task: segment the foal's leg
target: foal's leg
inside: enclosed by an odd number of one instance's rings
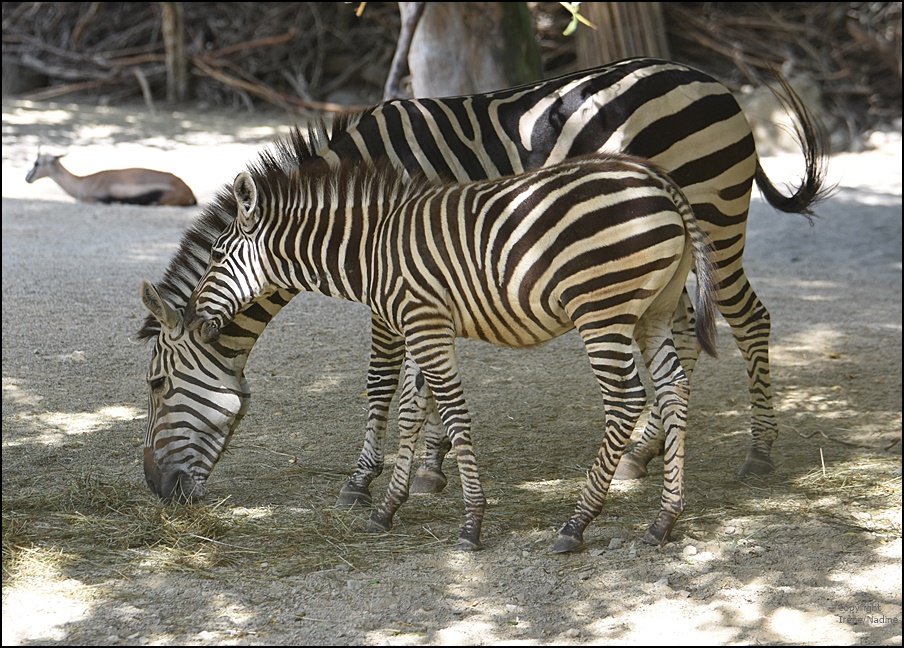
[[[465,522],[460,532],[457,547],[464,550],[476,550],[481,548],[480,535],[486,507],[486,500],[479,476],[476,458],[471,440],[471,418],[466,406],[454,346],[454,331],[451,325],[426,331],[422,325],[418,327],[416,334],[406,337],[410,354],[419,367],[430,390],[434,396],[438,412],[456,453],[465,506]]]
[[[372,332],[370,362],[367,379],[368,411],[367,425],[364,443],[355,471],[341,490],[336,503],[336,507],[370,506],[372,502],[369,486],[373,479],[381,474],[384,466],[384,451],[385,435],[391,402],[398,386],[400,370],[405,356],[405,341],[386,329],[385,325],[377,317],[372,317]]]
[[[647,465],[654,457],[662,455],[666,434],[663,428],[660,410],[654,397],[650,410],[650,414],[640,440],[623,456],[618,466],[614,479],[619,480],[638,479],[648,475]],[[675,313],[672,328],[676,351],[688,381],[699,357],[700,349],[695,337],[694,328],[696,319],[691,301],[686,290],[684,290]]]
[[[670,533],[685,506],[684,467],[684,448],[689,390],[688,381],[671,338],[667,315],[648,312],[638,324],[636,335],[638,343],[653,381],[656,404],[664,424],[664,455],[663,482],[660,512],[642,540],[647,544],[660,545],[668,542]]]
[[[414,379],[412,387],[418,391],[414,397],[416,402],[422,404],[424,409],[422,413],[426,418],[423,424],[425,443],[425,457],[417,471],[411,484],[411,493],[439,493],[444,489],[447,483],[447,479],[442,469],[443,462],[452,445],[439,416],[434,399],[418,367],[409,357],[406,361],[406,379],[410,373]]]
[[[409,496],[409,486],[411,466],[419,431],[423,426],[425,414],[428,409],[427,399],[433,399],[429,391],[422,389],[425,380],[410,358],[406,360],[406,370],[400,395],[399,418],[399,447],[394,470],[383,503],[372,513],[367,529],[371,531],[389,531],[392,526],[392,518]],[[445,431],[441,429],[442,434],[445,438]]]
[[[602,444],[593,463],[573,514],[559,532],[559,536],[552,549],[555,554],[577,550],[583,543],[583,532],[587,526],[601,511],[612,479],[622,454],[633,430],[646,404],[646,392],[636,368],[632,346],[632,332],[628,330],[600,330],[591,326],[584,327],[579,326],[578,330],[583,338],[594,373],[599,383],[604,401],[605,417],[605,432]]]

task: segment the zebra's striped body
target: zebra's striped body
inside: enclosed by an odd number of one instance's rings
[[[803,125],[806,178],[791,198],[782,197],[758,168],[751,131],[738,106],[726,88],[707,75],[672,62],[636,58],[509,90],[469,97],[391,101],[337,126],[328,141],[319,137],[320,155],[335,165],[341,159],[387,159],[412,171],[422,170],[431,180],[447,174],[461,180],[489,178],[553,163],[589,151],[623,151],[653,159],[682,187],[716,250],[719,308],[730,324],[747,363],[751,395],[753,444],[741,473],[767,470],[775,428],[772,421],[768,355],[769,317],[747,281],[742,264],[747,213],[753,176],[771,204],[788,212],[804,212],[820,193],[822,154],[803,107],[792,100],[791,106]],[[237,393],[242,393],[244,361],[259,333],[284,302],[261,299],[253,313],[245,317],[247,328],[236,321],[219,338],[232,362],[217,360],[218,351],[161,318],[165,307],[179,315],[206,266],[212,244],[237,213],[231,191],[223,191],[185,235],[161,282],[142,294],[151,313],[138,335],[156,340],[148,374],[150,400],[146,458],[162,447],[164,439],[185,440],[197,429],[213,429],[217,424],[205,416],[206,402],[217,400],[224,384]],[[343,490],[352,501],[369,498],[368,485],[383,467],[383,439],[391,399],[400,378],[391,371],[402,361],[405,349],[375,320],[367,389],[370,402],[364,446],[356,470]],[[685,309],[678,309],[675,339],[682,362],[689,373],[698,354]],[[623,466],[636,454],[641,469],[656,450],[658,426],[648,427],[637,449],[624,457]],[[432,474],[438,473],[445,450],[433,436]],[[226,440],[236,424],[235,411],[217,435]],[[196,473],[199,480],[214,467],[208,464]],[[429,404],[432,399],[424,392],[420,401]],[[159,492],[169,498],[174,491]]]
[[[712,353],[712,270],[705,239],[684,196],[666,176],[637,158],[595,155],[501,179],[435,186],[419,177],[409,181],[387,164],[346,163],[324,175],[301,166],[288,172],[278,163],[299,146],[283,142],[276,157],[264,156],[259,164],[235,179],[238,215],[212,249],[210,266],[192,296],[185,317],[189,331],[201,324],[205,337],[212,338],[250,303],[277,290],[292,292],[308,290],[369,305],[373,316],[406,347],[428,384],[457,457],[464,492],[466,519],[460,538],[461,547],[478,548],[485,502],[470,438],[470,424],[454,351],[454,339],[461,336],[519,348],[537,345],[576,328],[581,335],[604,398],[606,419],[604,439],[572,519],[564,526],[555,550],[568,551],[581,544],[584,527],[599,513],[619,459],[647,400],[635,363],[631,344],[636,338],[652,376],[670,444],[660,514],[645,539],[663,543],[684,506],[682,464],[688,385],[671,340],[671,320],[691,267],[696,263],[702,304],[700,342]],[[402,429],[404,443],[386,502],[371,517],[376,528],[389,529],[394,513],[406,497],[414,431]]]
[[[632,59],[518,88],[474,96],[384,102],[364,115],[361,121],[331,139],[319,154],[334,164],[343,159],[386,159],[410,171],[422,171],[432,178],[453,178],[462,181],[492,178],[546,166],[589,152],[621,152],[649,159],[665,170],[687,195],[702,226],[713,242],[716,257],[719,310],[729,323],[746,363],[751,401],[751,446],[738,476],[772,471],[771,447],[777,435],[773,412],[768,347],[771,324],[769,314],[746,277],[742,262],[751,189],[754,179],[771,205],[786,212],[805,213],[823,194],[823,144],[805,108],[786,84],[787,104],[799,120],[806,164],[805,180],[790,198],[780,195],[758,164],[751,130],[737,102],[726,87],[708,75],[677,63],[653,59]],[[645,474],[646,463],[662,449],[663,435],[656,407],[637,447],[629,454],[630,476]],[[699,353],[692,334],[694,316],[685,295],[675,319],[675,339],[682,362],[690,375]],[[386,396],[398,383],[375,362],[367,379],[371,403],[370,421],[384,420],[389,406]],[[352,496],[339,502],[367,501],[367,484],[381,468],[366,451],[344,491]],[[404,351],[379,345],[382,335],[375,331],[372,358],[389,358]],[[368,438],[383,434],[368,429]]]

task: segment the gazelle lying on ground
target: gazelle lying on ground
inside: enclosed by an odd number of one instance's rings
[[[28,184],[44,177],[50,177],[66,192],[81,202],[92,203],[123,203],[145,205],[189,206],[198,204],[194,194],[184,181],[171,173],[141,168],[118,169],[102,171],[84,176],[77,176],[65,169],[60,162],[60,156],[39,153],[35,164],[26,177]]]

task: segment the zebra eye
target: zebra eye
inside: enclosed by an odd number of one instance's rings
[[[219,263],[224,259],[225,255],[224,251],[220,249],[214,248],[211,251],[211,261],[215,263]]]
[[[166,377],[161,377],[150,380],[148,384],[152,392],[157,392],[163,389],[165,385],[166,381]]]

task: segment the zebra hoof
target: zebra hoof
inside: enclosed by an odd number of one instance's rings
[[[743,480],[752,476],[764,476],[770,473],[775,469],[771,457],[761,452],[750,450],[738,473],[738,479]]]
[[[625,454],[620,460],[617,466],[613,479],[618,480],[631,480],[644,478],[648,475],[646,464],[629,454]]]
[[[366,508],[372,506],[372,497],[368,490],[363,490],[346,484],[341,490],[334,507],[342,509],[350,509],[356,507]]]
[[[583,538],[560,534],[557,539],[552,548],[551,553],[559,554],[564,553],[569,553],[580,549],[583,545]]]
[[[391,520],[385,522],[373,516],[366,522],[365,531],[369,533],[385,533],[390,531],[392,527],[392,523]]]
[[[410,488],[410,493],[422,493],[433,494],[442,492],[447,484],[447,479],[442,472],[421,467],[417,471]]]
[[[678,516],[661,512],[654,523],[649,527],[642,540],[644,544],[655,546],[661,546],[667,544],[670,540],[672,530],[677,520]]]
[[[472,552],[481,550],[483,547],[479,541],[474,541],[470,539],[460,537],[457,542],[455,546],[456,550]]]

